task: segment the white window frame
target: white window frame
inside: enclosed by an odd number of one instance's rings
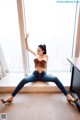
[[[74,32],[74,36],[73,37],[74,41],[73,50],[72,57],[79,57],[80,51],[80,3],[77,3],[76,6],[76,10],[75,19]]]
[[[24,75],[28,75],[29,71],[28,58],[28,53],[27,55],[28,51],[26,49],[25,39],[25,35],[26,31],[25,23],[24,18],[25,20],[24,16],[25,18],[24,13],[25,12],[23,6],[24,8],[23,4],[24,0],[17,0],[18,15],[19,20],[20,34],[21,41],[22,55],[23,63]],[[76,7],[75,20],[74,31],[74,35],[73,39],[74,41],[73,46],[73,50],[72,57],[79,57],[80,47],[80,33],[79,35],[80,31],[80,4],[78,3],[77,2]]]
[[[19,22],[20,33],[21,45],[22,53],[23,67],[24,71],[24,75],[28,75],[29,70],[28,67],[28,63],[27,54],[25,53],[27,53],[25,41],[25,28],[24,19],[23,10],[23,6],[22,2],[24,1],[20,0],[17,0],[18,16]]]

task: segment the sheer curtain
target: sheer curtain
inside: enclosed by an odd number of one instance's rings
[[[8,66],[10,72],[23,72],[23,64],[22,60],[21,47],[20,35],[19,30],[18,14],[17,9],[17,4],[16,0],[1,0],[0,3],[0,43],[3,50],[4,55]]]

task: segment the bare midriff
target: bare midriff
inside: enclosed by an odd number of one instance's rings
[[[40,73],[43,71],[45,71],[45,68],[39,67],[37,67],[34,69]]]

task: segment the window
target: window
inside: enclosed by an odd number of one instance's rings
[[[26,25],[27,31],[29,34],[29,46],[34,50],[36,50],[38,44],[46,44],[47,48],[47,51],[49,55],[48,71],[68,71],[70,70],[70,66],[68,62],[67,63],[67,58],[70,57],[71,57],[72,51],[73,39],[74,27],[75,21],[76,3],[59,3],[55,1],[51,0],[24,0],[25,5],[26,21]],[[30,66],[30,70],[31,72],[34,68],[34,65],[32,59],[32,55],[29,55]]]
[[[20,37],[19,30],[18,17],[17,8],[17,4],[16,0],[1,0],[0,3],[0,43],[3,50],[6,61],[10,72],[23,72],[23,67],[22,63],[23,65],[22,59],[21,48]]]

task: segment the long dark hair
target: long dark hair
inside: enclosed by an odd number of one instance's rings
[[[46,45],[45,44],[41,45],[43,44],[37,46],[39,47],[43,50],[43,54],[47,54]]]

